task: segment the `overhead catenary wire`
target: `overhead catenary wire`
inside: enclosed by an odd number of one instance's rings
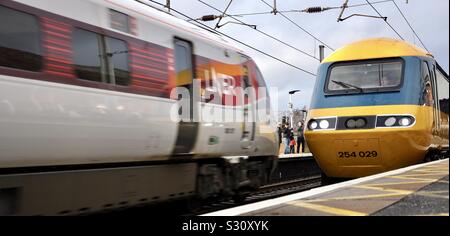
[[[253,29],[262,34],[286,46],[303,54],[318,61],[320,61],[320,59],[304,51],[285,42],[267,33],[256,28],[253,28]],[[197,0],[201,3],[219,12],[221,12],[219,9],[201,0]],[[241,23],[242,24],[247,25],[246,23],[234,17],[230,16],[233,19]],[[224,14],[227,16],[229,15]]]
[[[320,7],[311,7],[306,9],[298,10],[277,10],[277,13],[303,13],[301,12],[310,13],[315,13],[319,11],[311,11],[314,9]],[[273,14],[273,11],[269,11],[265,12],[246,13],[228,14],[229,16],[242,17],[246,16],[263,15]],[[342,6],[338,6],[334,7],[322,7],[322,11],[327,10],[332,10],[341,9],[344,7]],[[369,4],[365,3],[360,4],[349,5],[345,8],[352,8],[357,7],[366,6]],[[371,3],[373,4],[377,4],[389,2],[393,1],[394,0],[380,0],[382,1],[377,1]]]
[[[280,15],[287,20],[309,35],[313,38],[321,43],[328,48],[333,51],[335,51],[335,49],[328,45],[308,31],[299,25],[284,14],[279,12]],[[263,3],[272,8],[272,6],[270,4],[263,0],[261,0]]]
[[[400,39],[404,40],[404,39],[397,31],[387,20],[387,19],[383,21],[397,34]],[[377,14],[382,18],[383,18],[383,17],[379,11],[372,5],[372,3],[367,0],[366,1]]]
[[[365,6],[370,5],[367,3],[360,3],[362,4],[358,4],[348,5],[347,8],[351,8]],[[377,4],[389,2],[394,1],[392,0],[383,0],[379,1],[375,1],[370,3],[371,4]],[[339,8],[341,8],[340,6]]]
[[[301,12],[312,13],[321,12],[327,10],[360,7],[375,4],[379,4],[389,2],[394,2],[394,0],[381,0],[377,1],[365,3],[349,5],[345,6],[327,7],[312,7],[301,10],[289,10],[281,11],[277,9],[276,13],[279,13],[289,21],[309,35],[317,41],[321,42],[324,45],[331,50],[334,51],[335,49],[331,47],[322,41],[305,29],[283,14],[284,13],[292,13],[296,12],[297,13]],[[265,12],[248,13],[240,14],[228,14],[220,16],[220,20],[224,17],[228,16],[229,17],[235,17],[250,16],[259,15],[274,14],[274,11],[269,11]],[[272,8],[273,6],[262,0],[265,4]],[[234,19],[241,22],[242,24],[247,25],[241,21],[235,18]],[[203,1],[199,1],[206,5],[209,5]],[[214,17],[219,17],[218,15]],[[228,9],[229,5],[227,8]]]
[[[395,1],[396,0],[392,0],[393,3],[403,18],[407,23],[410,28],[414,34],[418,39],[424,48],[429,52],[430,52],[423,42],[414,29],[410,23],[407,19],[405,15],[404,15],[402,11],[399,7]]]
[[[200,22],[193,18],[173,8],[172,7],[172,11],[186,18],[191,21],[193,21],[205,28],[215,32],[240,44],[251,49],[260,53],[273,59],[305,73],[315,77],[317,75],[307,70],[292,64],[272,55],[259,49],[241,41],[233,37],[221,32],[216,30],[209,26]],[[160,6],[164,7],[165,5],[158,2],[154,0],[146,0]],[[151,7],[153,6],[149,5],[141,0],[135,0],[137,2]]]

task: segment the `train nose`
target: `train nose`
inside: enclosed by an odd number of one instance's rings
[[[409,129],[373,129],[369,130],[349,130],[318,132],[310,132],[306,133],[306,139],[309,147],[322,170],[330,177],[356,178],[378,173],[402,167],[418,162],[424,157],[426,150],[426,146],[429,141],[429,137],[418,131]]]

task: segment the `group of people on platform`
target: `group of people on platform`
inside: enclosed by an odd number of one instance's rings
[[[305,152],[305,147],[304,126],[304,122],[300,122],[299,126],[297,130],[297,140],[295,140],[295,136],[292,127],[291,129],[289,124],[284,124],[278,127],[279,144],[281,145],[282,141],[285,146],[284,150],[284,154],[293,154],[300,153],[300,146],[302,150],[301,154]]]

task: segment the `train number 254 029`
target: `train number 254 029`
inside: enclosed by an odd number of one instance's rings
[[[361,151],[359,152],[338,152],[338,157],[341,158],[355,158],[359,157],[364,158],[373,158],[378,156],[378,155],[377,151]]]

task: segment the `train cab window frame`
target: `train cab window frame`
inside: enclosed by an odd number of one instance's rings
[[[324,92],[326,96],[338,95],[357,94],[377,93],[388,92],[399,92],[402,87],[404,83],[405,67],[405,61],[401,58],[387,58],[383,59],[367,60],[352,61],[340,62],[336,62],[331,65],[328,70],[324,88]],[[393,72],[399,73],[399,77],[396,82],[391,85],[385,86],[381,85],[378,87],[361,87],[360,84],[355,84],[347,83],[344,81],[340,81],[332,82],[333,78],[332,77],[333,69],[341,67],[349,66],[360,66],[364,65],[371,66],[378,65],[378,77],[380,84],[383,83],[383,74],[384,70],[380,69],[382,65],[392,64],[397,63],[401,66],[399,70]],[[330,88],[331,84],[335,84],[342,87],[344,89],[336,89]],[[336,82],[339,83],[341,84],[336,84]]]
[[[75,73],[78,79],[82,80],[119,86],[129,86],[131,83],[131,71],[129,49],[128,43],[124,40],[101,34],[81,28],[74,28],[73,33],[73,53],[75,69]],[[91,64],[96,63],[93,67],[97,67],[95,72],[91,71],[83,70],[82,66],[90,66],[82,63],[89,62],[90,59]],[[85,37],[86,39],[80,40],[81,37]],[[86,45],[91,46],[86,49]],[[95,57],[98,57],[98,61],[96,61]],[[113,41],[116,45],[113,47]],[[91,40],[90,45],[87,43]],[[122,58],[116,60],[118,57]],[[121,44],[122,48],[118,45]],[[88,40],[87,37],[91,37]],[[88,57],[85,55],[91,55]]]
[[[0,67],[23,70],[34,72],[38,72],[42,70],[43,66],[43,60],[42,30],[41,23],[38,17],[32,14],[4,6],[0,6],[0,56]],[[10,23],[14,21],[14,25]]]

